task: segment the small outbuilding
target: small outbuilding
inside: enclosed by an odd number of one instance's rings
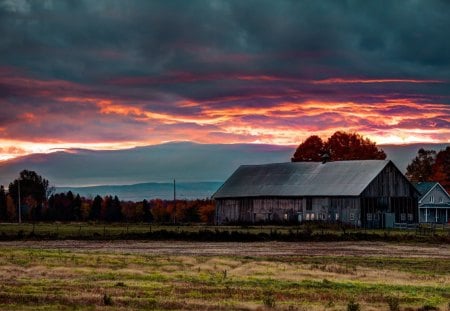
[[[437,182],[420,182],[415,184],[415,186],[419,192],[420,192],[421,196],[418,202],[419,206],[419,221],[425,223],[449,223],[450,219],[450,196],[444,188]]]
[[[215,223],[219,224],[232,223],[297,222],[314,221],[339,222],[369,228],[391,227],[396,223],[418,223],[418,199],[420,194],[417,190],[390,160],[354,160],[356,161],[316,162],[294,162],[257,165],[244,165],[239,167],[213,196],[216,203]]]

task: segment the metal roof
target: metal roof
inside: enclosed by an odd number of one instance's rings
[[[383,169],[391,161],[387,160],[356,160],[354,161],[340,161],[323,163],[317,162],[296,162],[280,163],[260,165],[244,165],[239,167],[213,196],[213,198],[260,197],[263,196],[358,196]]]
[[[439,184],[436,182],[420,182],[412,184],[415,186],[415,187],[420,193],[423,196],[427,193],[437,184]]]

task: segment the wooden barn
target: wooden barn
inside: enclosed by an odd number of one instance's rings
[[[357,160],[355,161],[277,163],[273,164],[240,166],[213,196],[216,203],[216,211],[215,220],[217,224],[233,223],[294,222],[315,221],[340,222],[368,228],[392,227],[394,223],[418,223],[418,199],[420,194],[392,162],[388,160]]]

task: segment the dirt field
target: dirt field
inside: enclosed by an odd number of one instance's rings
[[[66,241],[24,241],[0,242],[0,247],[17,247],[35,249],[54,249],[84,251],[98,251],[116,253],[126,253],[156,255],[181,255],[204,256],[263,256],[267,257],[290,256],[339,256],[343,257],[352,256],[366,256],[410,258],[450,258],[450,245],[404,244],[400,244],[376,242],[303,242],[299,243],[287,242],[238,243],[232,242],[201,242],[151,241],[147,242],[137,241],[82,241],[68,240]]]

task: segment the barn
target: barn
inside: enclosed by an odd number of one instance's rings
[[[420,194],[392,162],[388,160],[355,160],[356,161],[316,162],[295,162],[240,166],[213,195],[216,205],[215,220],[217,224],[234,223],[259,223],[286,222],[290,223],[312,221],[340,222],[367,228],[375,228],[392,227],[394,223],[418,223],[418,199]]]

